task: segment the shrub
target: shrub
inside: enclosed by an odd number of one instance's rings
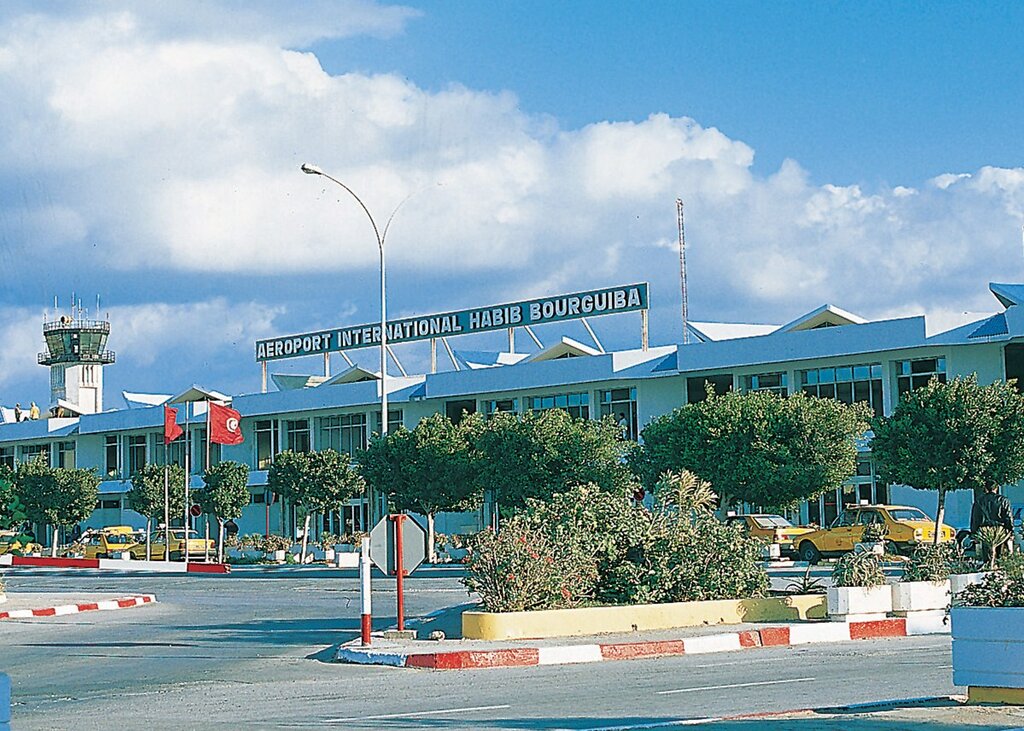
[[[291,539],[283,536],[275,535],[271,535],[264,538],[262,547],[264,551],[269,552],[279,551],[282,550],[287,551],[293,543]]]
[[[473,542],[465,585],[480,594],[489,611],[567,607],[589,602],[612,604],[652,603],[763,596],[769,588],[768,576],[760,565],[761,542],[719,521],[705,509],[681,514],[678,510],[649,511],[622,495],[611,494],[590,484],[573,488],[546,501],[528,500],[523,513],[506,522],[499,536],[485,531]]]
[[[1024,554],[1014,553],[999,559],[997,569],[989,573],[980,584],[974,584],[967,587],[954,598],[954,604],[960,606],[995,607],[1024,607]]]
[[[861,543],[876,543],[884,540],[888,533],[888,527],[883,523],[872,523],[864,527],[861,539]]]
[[[963,555],[962,549],[954,540],[937,544],[922,544],[916,547],[905,566],[905,571],[901,581],[905,582],[926,581],[934,582],[946,580],[953,571],[962,567],[967,560]]]
[[[238,546],[240,549],[259,550],[268,550],[264,547],[265,539],[262,534],[255,533],[241,536],[238,539]]]
[[[980,544],[981,552],[983,560],[989,563],[989,569],[995,569],[997,561],[996,557],[998,551],[1001,547],[1012,539],[1012,533],[1002,526],[982,526],[976,531],[976,536]]]
[[[833,570],[832,577],[833,585],[837,587],[860,587],[867,588],[885,585],[886,579],[878,556],[872,553],[848,553],[839,560]]]
[[[342,537],[332,533],[322,533],[319,540],[320,548],[325,551],[334,549],[334,546],[342,542]]]

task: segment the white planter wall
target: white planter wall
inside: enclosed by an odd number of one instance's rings
[[[827,590],[827,602],[829,617],[835,621],[860,621],[880,619],[884,619],[888,612],[892,611],[892,591],[888,585],[874,587],[832,587]]]
[[[951,612],[952,634],[953,683],[961,686],[1012,688],[1024,688],[1024,608],[954,607]]]
[[[360,556],[358,553],[346,552],[348,553],[337,553],[335,557],[335,565],[339,568],[358,568],[359,564]]]
[[[969,585],[981,583],[989,572],[976,572],[978,573],[960,574],[954,574],[950,576],[951,594],[954,597]]]
[[[905,616],[911,612],[944,610],[950,605],[950,580],[939,582],[898,582],[891,585],[892,595],[892,610],[898,616]]]

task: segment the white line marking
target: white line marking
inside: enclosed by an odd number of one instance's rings
[[[735,688],[761,686],[810,681],[816,680],[810,676],[803,678],[797,678],[777,680],[718,685],[660,691],[655,692],[659,695],[664,695],[693,692],[708,690],[730,689]]]
[[[425,716],[451,714],[456,713],[467,713],[479,711],[497,710],[508,709],[511,705],[498,705],[449,709],[443,709],[428,711],[388,714],[358,717],[326,719],[322,720],[321,723],[353,723],[372,720],[380,720],[421,717]]]
[[[667,721],[628,725],[612,726],[589,727],[582,729],[571,729],[567,728],[557,729],[554,731],[629,731],[660,728],[675,727],[695,726],[718,722],[726,719],[718,717],[704,717],[706,718],[682,719],[678,719]]]

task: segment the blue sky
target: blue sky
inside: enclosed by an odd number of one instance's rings
[[[783,323],[827,301],[871,318],[927,313],[935,327],[956,324],[965,313],[997,310],[986,283],[1024,280],[1023,51],[1015,32],[1024,25],[1024,6],[1010,3],[754,3],[412,2],[117,2],[7,2],[0,12],[0,264],[7,275],[0,291],[0,404],[47,399],[47,374],[35,364],[43,309],[76,291],[90,307],[98,293],[114,324],[110,342],[120,361],[107,371],[108,406],[121,389],[170,392],[195,382],[238,393],[259,388],[251,344],[256,338],[375,319],[376,248],[360,211],[336,191],[297,171],[301,162],[316,162],[356,189],[381,218],[410,193],[389,239],[389,307],[395,316],[442,311],[641,280],[651,282],[653,341],[672,342],[678,331],[674,199],[686,199],[693,319]],[[606,346],[636,346],[638,324],[628,317],[594,321]],[[411,369],[426,365],[422,347],[398,351]],[[497,348],[501,338],[457,341],[465,349]],[[285,368],[313,373],[318,363],[295,361]]]

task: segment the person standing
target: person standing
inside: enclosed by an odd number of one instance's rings
[[[24,415],[20,403],[16,403],[14,409],[14,414],[15,422],[21,422]]]
[[[34,401],[30,404],[29,418],[32,420],[38,420],[40,417],[40,411],[38,407]]]
[[[1003,527],[1009,534],[1009,540],[995,548],[996,557],[1011,552],[1013,547],[1013,540],[1014,528],[1010,502],[1004,495],[998,494],[998,485],[987,485],[984,490],[984,494],[977,499],[972,507],[971,520],[971,534],[976,534],[981,527]]]

